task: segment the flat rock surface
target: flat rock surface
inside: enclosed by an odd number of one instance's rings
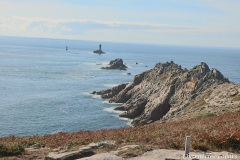
[[[90,157],[87,157],[79,159],[77,160],[122,160],[124,159],[111,153],[100,153],[102,154],[97,154]]]
[[[71,157],[76,156],[79,154],[79,151],[70,151],[72,152],[57,153],[53,152],[49,153],[47,157],[46,156],[45,160],[49,160],[62,159],[67,159]]]
[[[184,157],[184,151],[180,150],[174,150],[162,149],[158,149],[156,150],[150,151],[143,154],[142,156],[130,158],[126,158],[126,159],[131,160],[157,160],[174,159],[179,160],[186,159],[193,160],[191,159],[208,160],[222,159],[229,160],[238,160],[240,159],[240,155],[227,152],[211,152],[207,153],[201,152],[190,152],[190,153],[189,157]],[[97,154],[93,156],[79,159],[80,160],[122,160],[124,159],[114,154],[116,152],[108,152],[110,153],[105,153]]]

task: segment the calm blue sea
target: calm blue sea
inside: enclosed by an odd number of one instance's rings
[[[173,61],[189,69],[203,61],[207,63],[210,68],[216,68],[232,81],[236,83],[240,83],[240,76],[239,72],[240,64],[240,49],[201,47],[179,46],[153,45],[83,41],[63,40],[28,38],[0,37],[0,136],[17,135],[21,136],[50,134],[62,131],[67,132],[72,132],[82,130],[87,130],[113,128],[118,128],[130,125],[130,121],[126,119],[120,119],[118,116],[119,112],[114,112],[113,108],[121,104],[110,104],[96,96],[90,95],[90,92],[106,89],[118,84],[130,82],[135,74],[138,74],[148,69],[153,68],[156,63],[160,62]],[[109,70],[101,70],[100,68],[105,65],[111,60],[117,58],[122,58],[129,68],[127,71]],[[108,54],[100,55],[92,53],[97,47],[101,43],[103,50]],[[64,50],[67,45],[69,50]],[[129,71],[131,75],[126,75]]]

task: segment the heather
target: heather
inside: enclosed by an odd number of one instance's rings
[[[29,147],[34,145],[38,145],[42,147],[47,147],[51,149],[61,147],[71,146],[71,147],[89,144],[89,143],[107,140],[114,140],[119,147],[128,144],[138,144],[142,146],[151,146],[151,148],[180,149],[184,149],[184,140],[186,135],[191,136],[191,150],[198,149],[205,151],[208,150],[216,151],[223,150],[234,152],[239,152],[240,146],[240,112],[236,112],[234,113],[228,113],[217,116],[204,116],[180,121],[160,122],[156,122],[148,125],[125,128],[104,130],[84,131],[69,133],[62,132],[55,134],[40,136],[18,137],[12,136],[0,138],[0,145],[17,146]],[[5,156],[2,153],[1,156]]]

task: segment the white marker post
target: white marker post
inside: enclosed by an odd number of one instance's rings
[[[190,136],[186,136],[185,147],[185,157],[188,157],[189,156],[190,148]]]

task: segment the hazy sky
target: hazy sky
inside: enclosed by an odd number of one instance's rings
[[[0,0],[0,35],[13,36],[40,37],[68,39],[95,40],[102,41],[149,43],[183,45],[215,46],[232,47],[240,47],[240,0]]]

